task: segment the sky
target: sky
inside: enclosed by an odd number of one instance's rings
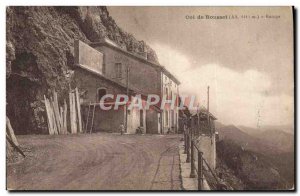
[[[293,25],[291,8],[287,7],[108,7],[109,12],[119,26],[124,30],[134,35],[137,39],[146,41],[156,52],[160,63],[164,66],[180,80],[180,93],[187,95],[195,94],[200,105],[207,106],[207,86],[210,85],[210,110],[222,123],[248,126],[257,128],[269,125],[290,125],[294,123],[294,104],[293,53]],[[222,16],[227,15],[228,19],[205,19],[206,16]],[[239,19],[229,19],[229,16],[237,16]],[[197,19],[198,15],[203,15],[204,19]]]

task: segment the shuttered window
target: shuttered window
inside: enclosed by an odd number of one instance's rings
[[[122,64],[120,63],[115,63],[115,68],[116,78],[122,78]]]

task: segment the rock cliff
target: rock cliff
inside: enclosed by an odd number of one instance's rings
[[[7,114],[10,118],[17,134],[36,133],[46,132],[46,121],[43,101],[43,96],[51,93],[51,89],[55,89],[61,96],[66,95],[72,82],[72,68],[74,60],[74,49],[73,47],[74,39],[79,39],[87,43],[97,41],[105,37],[109,38],[125,49],[133,53],[146,52],[150,61],[158,62],[155,52],[143,41],[136,40],[134,36],[122,30],[116,23],[110,15],[106,7],[8,7],[6,20],[7,27],[6,31],[7,35],[6,51],[7,105]]]

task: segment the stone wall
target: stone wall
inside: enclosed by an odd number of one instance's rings
[[[203,135],[199,136],[198,140],[198,144],[199,150],[201,150],[203,152],[203,156],[206,161],[208,162],[209,166],[213,169],[215,169],[216,165],[216,146],[215,135],[214,133],[212,137],[211,137],[207,135]]]
[[[160,95],[160,72],[158,68],[155,68],[148,64],[136,58],[131,57],[117,49],[111,47],[105,46],[96,46],[95,48],[102,52],[104,55],[105,76],[112,79],[116,80],[125,85],[126,85],[127,73],[127,68],[129,68],[129,87],[135,90],[144,94],[156,94]],[[117,77],[117,72],[115,68],[116,63],[121,63],[122,72],[121,77]]]

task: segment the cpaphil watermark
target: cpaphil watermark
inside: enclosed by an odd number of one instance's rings
[[[152,107],[156,107],[161,109],[162,110],[166,109],[175,110],[173,109],[183,110],[187,108],[190,110],[195,110],[197,109],[196,100],[196,96],[192,95],[184,95],[180,96],[180,98],[177,96],[169,96],[165,95],[161,97],[161,96],[154,94],[150,94],[146,96],[142,96],[141,94],[138,94],[134,96],[130,96],[130,97],[125,94],[119,94],[115,95],[111,94],[107,94],[102,97],[101,98],[99,102],[100,108],[103,110],[117,110],[121,107],[127,106],[128,110],[137,109],[141,110],[143,109],[148,110]]]

